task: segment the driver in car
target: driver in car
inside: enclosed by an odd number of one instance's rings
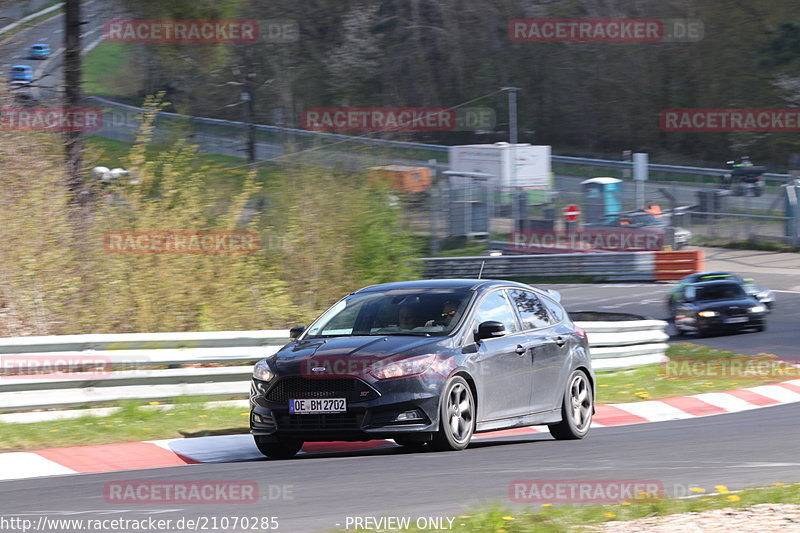
[[[444,303],[440,317],[430,320],[425,323],[425,327],[430,327],[438,325],[443,326],[443,329],[449,326],[450,323],[457,312],[458,306],[455,302],[449,300]]]

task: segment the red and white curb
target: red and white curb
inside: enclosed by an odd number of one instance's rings
[[[251,435],[218,436],[58,448],[0,454],[0,480],[7,480],[60,475],[120,471],[204,463],[238,462],[265,459],[255,447]],[[631,403],[597,405],[592,427],[598,428],[682,419],[737,412],[800,401],[800,379],[785,382],[715,393],[707,393]],[[397,446],[391,441],[377,440],[366,442],[307,443],[301,453],[312,454],[358,451]],[[548,431],[546,426],[532,426],[475,435],[475,440],[534,434]]]

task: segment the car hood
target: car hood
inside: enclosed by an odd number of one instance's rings
[[[748,297],[749,298],[739,298],[719,300],[699,301],[695,302],[699,310],[712,310],[716,311],[725,310],[733,308],[740,308],[747,309],[760,303],[752,298]]]
[[[335,337],[295,341],[285,346],[269,359],[272,368],[280,375],[302,374],[313,367],[330,365],[331,362],[346,360],[347,364],[337,366],[342,369],[346,368],[348,374],[359,374],[376,362],[384,362],[388,359],[423,353],[426,345],[435,344],[442,341],[443,337],[390,336],[377,336]]]

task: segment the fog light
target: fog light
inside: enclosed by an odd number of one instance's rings
[[[254,413],[253,417],[255,421],[259,423],[263,423],[263,421],[261,417],[259,415],[255,414]]]
[[[395,421],[400,422],[415,420],[419,420],[423,418],[421,414],[418,410],[414,409],[400,413],[396,416]]]

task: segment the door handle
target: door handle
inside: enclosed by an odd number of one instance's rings
[[[565,337],[559,335],[553,339],[554,341],[559,347],[563,347],[566,343],[566,338],[563,338]]]
[[[528,348],[525,347],[520,344],[518,344],[515,351],[519,355],[523,355],[527,352]]]

